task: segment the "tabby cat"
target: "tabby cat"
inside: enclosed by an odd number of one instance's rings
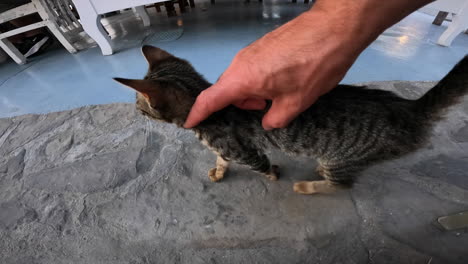
[[[201,141],[217,154],[216,168],[211,169],[208,174],[211,181],[216,182],[223,178],[231,160],[249,166],[253,170],[261,173],[271,180],[276,180],[278,175],[278,167],[271,164],[264,152],[270,145],[293,155],[304,155],[317,159],[319,165],[317,171],[325,180],[299,182],[294,184],[294,191],[304,194],[329,193],[340,187],[350,186],[359,172],[376,162],[399,157],[417,149],[427,140],[433,123],[439,119],[446,108],[458,102],[461,97],[468,92],[468,55],[452,69],[453,70],[434,87],[418,100],[409,100],[401,98],[389,91],[369,89],[364,86],[340,85],[319,99],[285,128],[266,131],[261,127],[261,120],[267,109],[260,111],[249,111],[230,106],[214,114],[192,129]],[[176,124],[182,127],[197,96],[205,89],[211,86],[187,61],[176,57],[156,47],[144,46],[142,51],[149,65],[149,70],[143,80],[135,80],[115,78],[118,82],[137,90],[136,108],[143,114],[153,119]]]

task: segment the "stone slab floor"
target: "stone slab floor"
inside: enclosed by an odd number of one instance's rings
[[[0,263],[323,263],[468,263],[468,230],[443,231],[436,222],[437,217],[468,210],[468,99],[447,112],[447,117],[435,127],[429,144],[417,152],[399,159],[377,165],[364,172],[353,189],[330,195],[303,196],[292,192],[293,181],[318,178],[314,170],[315,163],[303,158],[291,158],[276,152],[269,153],[274,163],[280,165],[282,176],[278,182],[271,182],[241,166],[233,166],[224,180],[218,183],[209,182],[207,171],[214,165],[215,156],[195,139],[193,133],[164,124],[153,122],[136,113],[132,104],[115,104],[84,107],[62,112],[0,119]],[[410,98],[419,97],[432,83],[389,82],[372,84],[377,87],[393,90]]]

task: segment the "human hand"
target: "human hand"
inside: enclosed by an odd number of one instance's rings
[[[384,30],[392,21],[401,19],[402,13],[396,10],[394,14],[389,11],[391,6],[382,5],[380,1],[366,0],[354,1],[335,0],[331,1],[318,1],[312,9],[264,36],[239,52],[235,57],[231,64],[215,84],[201,93],[198,97],[185,123],[186,128],[193,127],[213,113],[231,104],[244,109],[259,110],[266,106],[265,100],[272,100],[272,106],[265,115],[262,122],[263,127],[267,130],[284,127],[299,114],[313,104],[319,97],[334,88],[339,83],[362,50]],[[373,9],[385,13],[388,19],[381,20],[380,12],[368,13],[369,5],[375,5]],[[405,1],[396,0],[397,4],[404,5]]]

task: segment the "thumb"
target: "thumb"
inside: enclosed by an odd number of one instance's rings
[[[281,97],[273,100],[272,105],[268,112],[267,112],[263,118],[262,125],[265,130],[271,130],[275,128],[281,128],[285,127],[296,117],[300,114],[303,110],[299,101],[291,97]]]

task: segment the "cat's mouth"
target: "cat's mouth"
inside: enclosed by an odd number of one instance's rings
[[[163,121],[168,122],[162,119],[156,114],[156,115],[154,114],[141,109],[138,109],[140,113],[144,116],[149,118],[152,119],[160,121]]]
[[[140,113],[145,116],[151,116],[150,113],[147,112],[141,109],[139,109]]]

